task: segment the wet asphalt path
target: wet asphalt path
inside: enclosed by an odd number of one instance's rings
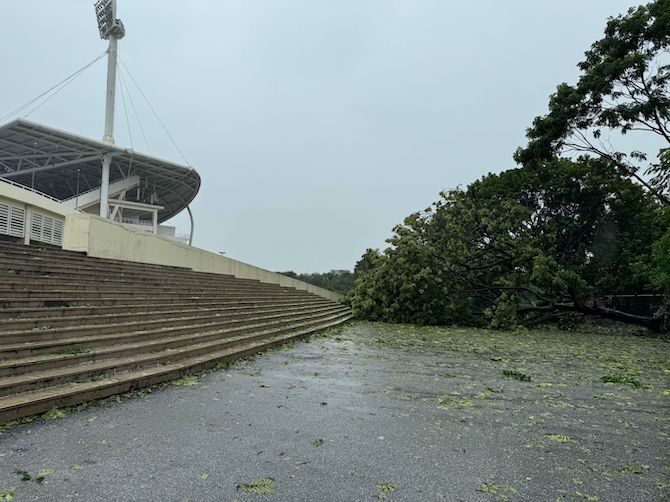
[[[597,384],[563,385],[560,371],[547,371],[543,383],[518,381],[501,376],[500,358],[482,350],[427,345],[426,340],[400,347],[385,341],[395,335],[383,326],[353,323],[328,334],[189,381],[180,386],[171,385],[140,396],[78,411],[60,419],[23,424],[0,435],[0,493],[10,493],[15,501],[375,501],[490,501],[501,500],[642,501],[669,500],[668,418],[666,394]],[[541,374],[544,362],[524,359],[524,367]],[[254,493],[253,482],[263,480],[269,493]]]

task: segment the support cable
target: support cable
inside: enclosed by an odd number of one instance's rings
[[[123,78],[120,71],[119,73],[120,81],[121,85],[119,87],[121,91],[121,94],[124,111],[124,114],[128,131],[131,147],[131,151],[130,160],[126,175],[129,177],[131,175],[133,162],[134,158],[134,144],[127,106],[125,96]],[[117,55],[118,58],[118,52]]]
[[[132,95],[123,75],[123,71],[122,67],[119,67],[119,75],[121,84],[125,89],[126,93],[128,96],[128,100],[131,106],[133,113],[138,125],[146,146],[149,153],[151,153],[151,149],[141,121],[136,109]]]
[[[86,70],[108,53],[105,51],[86,65],[51,87],[38,96],[0,118],[0,124],[19,113],[55,90],[55,92],[49,96],[42,102],[27,113],[24,117],[26,117],[38,109]]]
[[[186,164],[186,165],[190,165],[183,153],[171,135],[153,107],[137,82],[121,58],[119,57],[118,59],[121,64],[130,77],[148,106],[164,131]]]
[[[118,72],[121,81],[121,85],[119,86],[121,93],[122,100],[125,120],[128,131],[129,138],[132,150],[134,150],[134,145],[131,126],[130,125],[129,116],[126,101],[123,83],[122,84],[123,80],[121,76],[121,72]]]

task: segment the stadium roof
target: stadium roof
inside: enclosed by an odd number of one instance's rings
[[[0,127],[0,176],[47,194],[61,201],[77,196],[77,179],[79,170],[80,194],[100,187],[102,156],[109,153],[113,156],[110,172],[110,183],[135,175],[139,177],[146,192],[154,193],[156,198],[151,202],[163,206],[158,215],[159,222],[163,222],[183,210],[194,198],[200,187],[200,177],[194,168],[166,161],[128,149],[39,124],[25,119],[18,119]]]

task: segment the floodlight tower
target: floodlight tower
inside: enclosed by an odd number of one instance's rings
[[[121,20],[116,18],[116,0],[98,0],[95,4],[95,8],[99,31],[101,39],[109,40],[105,120],[105,127],[103,141],[114,144],[113,132],[114,124],[117,56],[117,50],[118,40],[125,36],[125,29]],[[103,157],[100,195],[100,217],[107,218],[109,214],[109,181],[110,167],[112,158],[109,153]]]

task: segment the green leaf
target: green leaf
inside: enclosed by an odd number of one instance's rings
[[[255,480],[248,484],[242,484],[241,487],[243,491],[247,493],[262,494],[272,493],[276,490],[277,486],[275,482],[272,478],[265,478],[261,479]]]

